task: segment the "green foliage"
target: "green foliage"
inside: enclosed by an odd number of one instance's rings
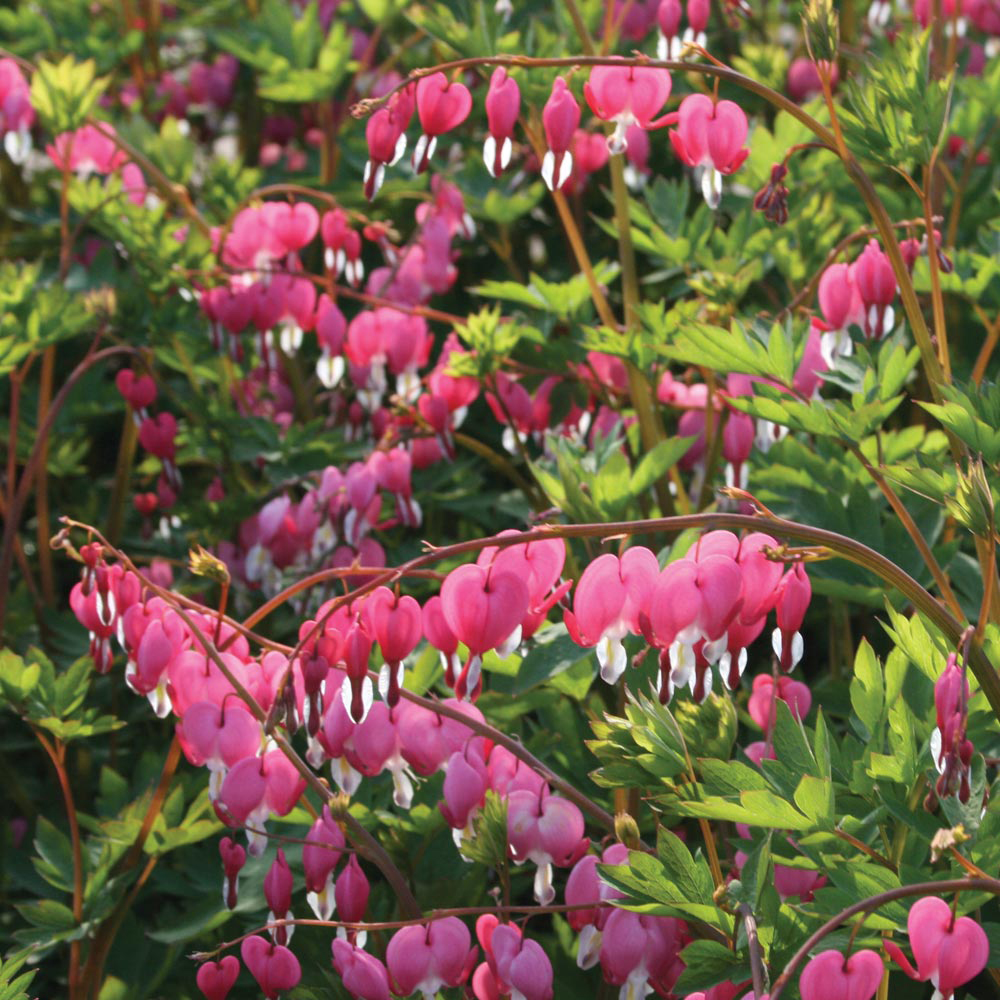
[[[32,105],[47,127],[56,132],[64,132],[79,128],[93,112],[108,80],[96,77],[96,64],[91,60],[79,62],[68,56],[57,63],[41,61],[32,79],[31,98]]]
[[[878,58],[868,63],[864,83],[852,82],[848,88],[848,107],[840,115],[848,145],[860,154],[892,167],[905,170],[929,162],[932,153],[943,140],[951,91],[951,77],[933,80],[930,67],[931,31],[925,31],[922,36],[908,33]]]
[[[320,27],[318,5],[313,1],[305,7],[301,17],[280,0],[263,0],[259,15],[247,30],[221,29],[214,32],[214,40],[223,48],[259,71],[258,89],[261,96],[270,100],[295,103],[320,100],[331,97],[349,68],[351,50],[350,38],[344,24],[337,19],[325,37]]]
[[[0,264],[0,369],[0,376],[9,375],[31,355],[61,341],[75,337],[93,323],[93,316],[79,296],[71,294],[63,285],[43,279],[39,265],[26,264],[20,265],[6,261]]]
[[[646,501],[655,483],[662,479],[689,447],[690,439],[672,438],[660,442],[638,460],[633,469],[624,450],[621,436],[617,433],[599,437],[592,449],[564,437],[549,437],[552,458],[531,463],[532,472],[551,503],[561,509],[573,520],[578,522],[623,520],[638,513],[640,504]]]
[[[27,954],[16,957],[8,958],[6,962],[0,963],[0,1000],[28,1000],[29,995],[26,991],[35,977],[37,970],[21,971],[27,960]]]
[[[552,283],[533,273],[527,285],[512,281],[487,281],[470,290],[482,297],[507,301],[547,313],[564,320],[573,318],[591,303],[588,281],[584,275],[579,274],[564,282]],[[607,285],[619,274],[618,264],[600,262],[594,266],[594,275],[599,284]]]

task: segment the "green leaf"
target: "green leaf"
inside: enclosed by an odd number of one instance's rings
[[[723,760],[711,758],[700,758],[697,763],[706,789],[715,794],[724,796],[731,795],[738,796],[741,792],[751,790],[766,790],[769,786],[764,776],[758,769],[733,760]]]
[[[746,903],[754,913],[758,911],[762,893],[771,883],[768,877],[771,865],[771,834],[769,830],[747,857],[740,872],[740,891],[736,897],[738,901]],[[732,888],[733,883],[730,883],[730,895],[733,895]]]
[[[31,104],[48,129],[55,133],[69,132],[80,128],[97,107],[97,103],[107,84],[107,79],[96,77],[96,64],[90,59],[77,63],[72,56],[66,56],[57,64],[40,59],[31,81]]]
[[[854,669],[854,676],[850,684],[850,692],[851,704],[860,725],[855,725],[858,735],[864,740],[872,740],[879,729],[883,714],[883,680],[882,671],[874,652],[866,639],[862,639],[855,658]]]
[[[74,872],[73,854],[69,838],[59,830],[44,816],[38,816],[34,845],[41,858],[34,860],[36,868],[43,877],[57,888],[66,891],[72,891]]]
[[[708,819],[724,820],[736,823],[744,823],[752,827],[773,828],[803,831],[813,829],[815,825],[812,820],[800,813],[782,798],[773,792],[766,790],[740,792],[738,801],[727,800],[712,796],[696,799],[679,799],[671,801],[671,807],[682,815]]]
[[[41,900],[34,902],[15,905],[18,912],[30,923],[34,926],[50,930],[70,930],[77,926],[76,921],[70,908],[53,900]]]
[[[630,852],[629,864],[621,866],[598,865],[598,870],[602,878],[626,894],[628,901],[620,901],[618,905],[644,913],[696,919],[728,934],[732,924],[732,918],[713,904],[708,904],[690,900],[667,876],[662,863],[658,859],[641,852]]]
[[[710,940],[696,940],[687,946],[680,955],[685,967],[673,987],[679,997],[692,992],[702,992],[722,982],[740,982],[750,978],[749,958],[735,953],[721,943]]]
[[[508,849],[507,802],[492,791],[488,791],[482,808],[474,820],[474,836],[463,839],[462,852],[468,858],[494,868],[500,868],[507,863]]]
[[[714,883],[707,864],[704,860],[696,862],[683,841],[665,827],[660,826],[657,831],[657,855],[667,876],[676,886],[688,902],[713,903]]]
[[[516,696],[562,673],[593,654],[588,651],[584,651],[571,639],[566,631],[565,625],[559,623],[550,626],[535,636],[532,647],[522,661],[511,693]]]
[[[146,932],[147,936],[153,940],[168,945],[180,945],[215,930],[230,918],[231,912],[223,906],[217,898],[202,900],[190,906],[185,907],[180,918],[168,922]]]
[[[639,497],[653,487],[687,451],[694,438],[675,438],[660,441],[640,459],[632,475],[629,489],[632,496]]]
[[[804,775],[794,795],[795,805],[819,827],[832,829],[836,822],[834,791],[832,782],[809,775]]]

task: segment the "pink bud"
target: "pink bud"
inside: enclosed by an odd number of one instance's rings
[[[290,908],[292,892],[294,884],[292,875],[282,848],[278,848],[276,857],[264,878],[263,886],[265,898],[274,916],[279,919],[283,918]]]
[[[382,586],[372,592],[365,601],[364,612],[366,620],[385,660],[383,671],[386,680],[384,696],[390,708],[398,702],[403,660],[411,653],[423,636],[420,604],[412,597],[395,595],[389,588]],[[380,689],[384,686],[380,677]]]
[[[792,61],[788,70],[786,82],[786,88],[790,97],[795,101],[801,103],[809,100],[822,93],[822,86],[817,64],[807,57],[801,57]],[[832,63],[830,67],[831,79],[831,87],[835,87],[838,81],[839,73],[836,63]]]
[[[235,844],[229,837],[220,839],[219,849],[224,869],[224,901],[228,909],[232,910],[236,907],[238,900],[238,876],[246,861],[246,852],[243,847]]]
[[[328,807],[324,806],[323,813],[313,824],[306,836],[302,852],[302,858],[306,887],[309,892],[318,893],[322,891],[329,876],[339,861],[346,843],[343,832],[330,814]]]
[[[542,163],[542,175],[550,190],[559,190],[566,182],[572,173],[573,159],[570,149],[575,131],[580,124],[580,108],[563,77],[556,77],[551,94],[543,109],[542,120],[548,147]]]
[[[493,72],[485,104],[490,134],[484,143],[484,159],[491,176],[498,177],[510,162],[512,146],[511,138],[520,110],[520,90],[515,80],[509,76],[503,67],[498,67]]]
[[[958,665],[956,653],[949,655],[944,671],[936,682],[934,694],[938,728],[943,732],[948,720],[965,709],[970,695],[970,688],[964,672]]]
[[[867,335],[878,340],[891,324],[891,306],[896,294],[896,283],[895,274],[888,257],[880,248],[877,241],[872,238],[853,265],[853,276],[860,296],[866,310],[864,326]]]
[[[751,454],[755,435],[755,429],[753,419],[750,415],[739,411],[730,411],[727,417],[723,432],[723,456],[728,462],[737,463],[742,463],[747,461]]]
[[[674,38],[678,34],[683,14],[683,10],[679,0],[661,0],[657,10],[657,19],[661,32],[665,38]]]
[[[449,759],[443,789],[444,801],[439,804],[440,811],[451,827],[460,830],[464,829],[470,821],[471,815],[482,803],[486,790],[489,786],[487,770],[480,753],[471,740],[464,750],[453,754]]]
[[[798,631],[804,619],[811,597],[811,585],[803,563],[797,563],[784,576],[779,586],[775,607],[778,628],[774,636],[775,653],[780,657],[782,669],[790,672],[802,656],[802,641]]]
[[[692,31],[697,34],[703,33],[706,29],[708,24],[710,13],[710,0],[688,0],[687,5],[687,18]]]
[[[363,921],[370,893],[370,885],[357,859],[357,855],[352,854],[347,864],[336,881],[335,890],[336,907],[341,919],[347,922],[356,923]]]

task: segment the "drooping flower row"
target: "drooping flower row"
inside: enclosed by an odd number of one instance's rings
[[[674,150],[683,163],[697,171],[706,200],[714,208],[720,203],[722,176],[736,171],[749,153],[744,144],[748,134],[747,116],[736,103],[695,93],[683,99],[677,112],[663,113],[672,90],[672,77],[667,70],[655,67],[603,65],[593,67],[582,91],[593,115],[616,126],[606,142],[611,155],[626,152],[630,129],[646,131],[676,124],[670,136]],[[415,111],[423,131],[414,148],[412,166],[418,173],[425,170],[441,136],[464,123],[472,108],[472,97],[467,87],[437,71],[397,90],[386,105],[371,116],[365,129],[370,153],[364,176],[365,194],[372,200],[383,182],[387,167],[397,164],[407,148],[407,129]],[[541,116],[547,147],[539,168],[550,191],[565,187],[574,171],[573,142],[581,121],[581,108],[564,77],[556,77]],[[482,153],[490,175],[497,177],[511,164],[514,133],[522,108],[519,85],[503,66],[494,71],[484,103],[489,130]]]

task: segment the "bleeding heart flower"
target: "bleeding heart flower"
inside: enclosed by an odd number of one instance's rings
[[[421,607],[413,597],[396,595],[388,587],[382,586],[373,591],[367,598],[364,605],[364,615],[369,628],[378,644],[385,662],[380,670],[379,691],[390,707],[395,706],[399,699],[399,689],[402,682],[403,668],[402,662],[413,650],[423,636]]]
[[[451,571],[441,587],[441,608],[446,623],[453,634],[469,648],[470,658],[456,682],[456,693],[460,698],[479,690],[481,658],[484,653],[505,643],[519,626],[528,609],[529,595],[526,583],[517,575],[472,564],[468,564]]]
[[[803,970],[800,981],[800,992],[803,1000],[871,1000],[880,985],[884,972],[883,960],[875,951],[861,950],[846,957],[838,950],[826,950],[811,959]]]
[[[938,897],[923,897],[911,907],[907,921],[910,943],[917,966],[915,971],[897,944],[885,941],[886,950],[911,978],[923,981],[931,981],[943,1000],[949,1000],[955,989],[972,979],[985,968],[989,957],[989,942],[982,927],[969,917],[956,918],[948,904]]]
[[[301,980],[301,968],[294,954],[285,947],[275,944],[260,936],[255,935],[244,940],[241,946],[241,955],[245,964],[258,983],[268,1000],[276,1000],[280,993],[294,988]]]
[[[608,150],[615,155],[627,149],[626,131],[635,124],[644,129],[656,128],[668,123],[669,118],[655,119],[671,94],[672,82],[669,72],[663,69],[648,67],[621,67],[605,65],[593,67],[588,81],[584,85],[584,95],[592,111],[603,120],[616,122],[615,132],[607,139]]]
[[[413,167],[418,174],[424,171],[436,147],[436,140],[438,136],[458,126],[467,118],[472,106],[472,99],[469,90],[462,83],[450,83],[442,71],[423,78],[417,83],[416,92],[417,111],[424,132],[418,140],[413,156]]]
[[[196,983],[207,1000],[225,1000],[240,974],[240,961],[233,955],[227,955],[217,962],[206,962],[199,967],[196,976]]]
[[[430,921],[426,926],[413,925],[399,929],[390,941],[386,953],[386,963],[391,977],[397,987],[396,992],[405,997],[419,990],[426,1000],[431,1000],[442,987],[457,987],[466,980],[471,973],[477,952],[476,948],[471,946],[470,930],[456,916]]]
[[[382,962],[362,949],[342,938],[337,937],[332,943],[333,967],[342,979],[345,987],[357,1000],[390,1000],[388,973]]]
[[[142,421],[139,431],[139,441],[143,448],[162,460],[173,460],[176,452],[174,439],[177,433],[177,420],[170,412],[163,412],[154,417],[148,417]]]
[[[520,931],[511,925],[503,924],[496,927],[491,936],[490,942],[496,968],[497,979],[508,987],[511,1000],[553,1000],[553,970],[547,955],[537,942],[523,937]]]
[[[744,146],[748,131],[748,123],[744,111],[732,101],[724,100],[716,103],[705,94],[693,94],[683,99],[678,112],[678,127],[669,134],[675,152],[683,162],[701,173],[702,191],[709,208],[717,208],[721,199],[722,175],[730,174],[740,167],[750,152]]]
[[[602,554],[585,569],[575,589],[572,612],[565,612],[564,618],[571,636],[582,646],[595,646],[602,676],[607,683],[615,683],[627,666],[627,656],[622,641],[627,634],[640,632],[640,615],[644,613],[652,587],[660,570],[655,555],[646,547],[636,546],[627,550],[620,559],[612,553]]]
[[[531,860],[538,868],[533,886],[536,900],[543,905],[548,905],[554,899],[555,891],[552,885],[552,866],[571,867],[589,847],[589,842],[584,835],[584,821],[579,809],[572,803],[543,789],[540,793],[527,790],[512,791],[508,797],[508,841],[511,856],[517,865]]]
[[[271,227],[277,240],[287,253],[296,253],[313,240],[319,228],[319,215],[314,206],[307,202],[298,202],[294,204],[279,203],[279,207],[271,218]]]
[[[116,376],[116,386],[123,397],[132,408],[137,411],[145,409],[154,402],[157,394],[156,384],[152,377],[148,374],[137,377],[134,372],[129,369],[122,369]]]

